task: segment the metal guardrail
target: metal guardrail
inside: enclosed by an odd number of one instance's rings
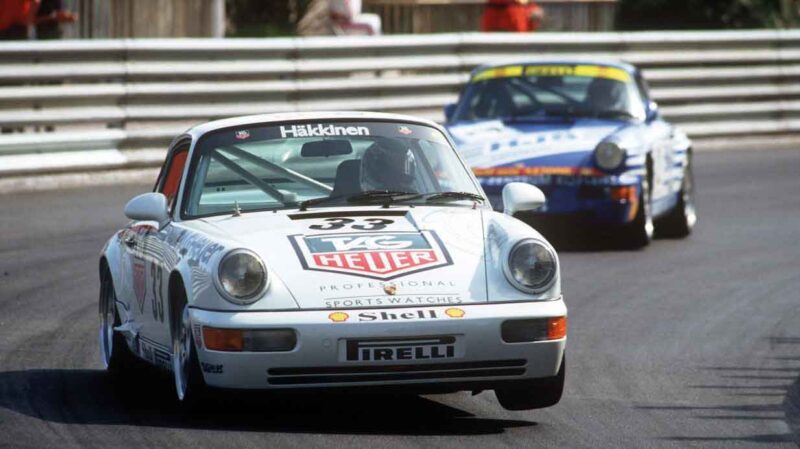
[[[664,114],[695,138],[796,133],[800,130],[800,31],[726,32],[552,33],[511,35],[482,33],[398,36],[277,39],[120,40],[0,43],[0,128],[14,132],[0,134],[0,176],[97,168],[141,167],[160,163],[170,138],[193,124],[226,116],[266,112],[347,109],[390,111],[415,114],[441,121],[443,104],[454,101],[470,70],[481,63],[533,57],[610,57],[623,59],[642,66]]]

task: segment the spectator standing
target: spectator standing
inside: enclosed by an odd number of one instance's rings
[[[312,0],[303,16],[298,23],[297,28],[298,34],[303,36],[322,35],[381,35],[381,18],[375,14],[362,13],[362,0]]]
[[[36,14],[35,24],[36,26],[36,38],[40,40],[47,39],[61,39],[62,33],[61,23],[74,23],[77,19],[77,15],[63,8],[62,0],[40,0],[40,5]]]
[[[39,0],[0,0],[0,40],[26,40],[29,36],[29,27],[33,24],[39,5]]]
[[[329,5],[330,17],[334,33],[338,35],[377,35],[381,34],[381,21],[380,17],[374,14],[366,14],[362,13],[362,0],[329,0]]]
[[[542,8],[531,0],[489,0],[481,18],[481,31],[488,32],[529,32],[536,31],[539,27],[544,16]]]

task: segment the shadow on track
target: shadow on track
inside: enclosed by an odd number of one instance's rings
[[[121,424],[173,428],[304,433],[420,435],[479,435],[503,433],[507,428],[536,426],[531,421],[475,418],[471,413],[419,396],[403,395],[309,394],[272,394],[257,392],[213,392],[201,406],[190,410],[182,409],[174,399],[170,376],[162,372],[146,371],[133,385],[118,386],[100,370],[81,370],[54,369],[0,372],[0,407],[50,422],[112,425]]]
[[[671,441],[694,442],[712,441],[725,442],[779,443],[792,442],[800,446],[800,376],[800,367],[726,366],[709,366],[704,368],[720,380],[717,384],[703,385],[687,385],[689,389],[704,390],[714,390],[724,392],[726,396],[739,400],[756,399],[783,398],[783,403],[706,405],[650,405],[637,407],[638,409],[671,411],[680,410],[691,412],[694,419],[706,420],[755,421],[785,421],[791,431],[787,433],[744,435],[740,436],[673,436],[662,439]],[[800,343],[800,337],[772,337],[768,339],[771,345],[794,344]],[[800,357],[791,356],[771,357],[771,359],[783,362],[800,361]],[[792,384],[772,384],[777,381],[790,382]]]

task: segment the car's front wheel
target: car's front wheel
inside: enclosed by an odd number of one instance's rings
[[[190,315],[188,306],[185,300],[181,300],[176,305],[174,309],[172,332],[172,346],[173,350],[172,361],[175,387],[178,400],[185,404],[190,404],[198,402],[204,394],[205,384],[199,364],[196,350],[193,340]]]
[[[694,199],[694,180],[691,162],[685,168],[680,191],[678,193],[678,199],[674,208],[665,216],[656,222],[656,230],[658,235],[662,237],[673,238],[682,238],[688,236],[691,232],[697,220]]]
[[[116,294],[111,276],[106,267],[101,274],[100,303],[100,311],[101,325],[99,331],[99,342],[101,362],[106,370],[115,378],[120,378],[131,375],[134,371],[140,368],[140,363],[130,351],[125,338],[114,329],[122,323],[116,308]]]
[[[654,234],[654,222],[652,212],[652,194],[650,184],[650,171],[641,181],[636,213],[632,222],[624,226],[620,231],[619,236],[622,246],[633,249],[640,249],[650,244]]]
[[[566,366],[565,363],[565,357],[563,357],[559,370],[556,376],[545,378],[530,380],[523,386],[513,388],[501,389],[495,390],[495,394],[500,404],[504,409],[517,411],[522,410],[538,409],[552,406],[558,403],[562,396],[564,387]]]

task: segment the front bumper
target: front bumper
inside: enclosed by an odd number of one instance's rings
[[[546,205],[537,211],[525,215],[531,219],[545,219],[552,217],[558,220],[568,218],[578,223],[604,225],[617,225],[630,223],[635,216],[638,208],[638,197],[640,190],[640,182],[622,183],[615,179],[611,179],[608,184],[598,183],[598,185],[580,184],[573,185],[549,183],[531,183],[543,191],[547,200]],[[502,188],[505,184],[490,184],[484,183],[483,187],[492,205],[495,210],[502,211]],[[612,199],[612,188],[635,187],[635,196],[628,199]]]
[[[506,344],[501,337],[501,325],[505,320],[527,318],[550,318],[566,316],[566,308],[562,299],[551,301],[471,304],[456,306],[372,309],[229,313],[190,308],[197,351],[206,383],[213,387],[236,389],[270,389],[381,386],[440,386],[479,385],[485,389],[513,382],[556,375],[563,356],[566,339]],[[411,360],[347,361],[346,350],[349,341],[390,340],[394,337],[417,338],[455,337],[457,345],[452,357]],[[209,350],[203,345],[202,326],[232,329],[294,329],[297,334],[297,345],[293,350],[285,352],[226,352]],[[343,312],[349,316],[345,321],[331,322],[331,312]],[[363,312],[368,312],[379,319],[359,322]]]

